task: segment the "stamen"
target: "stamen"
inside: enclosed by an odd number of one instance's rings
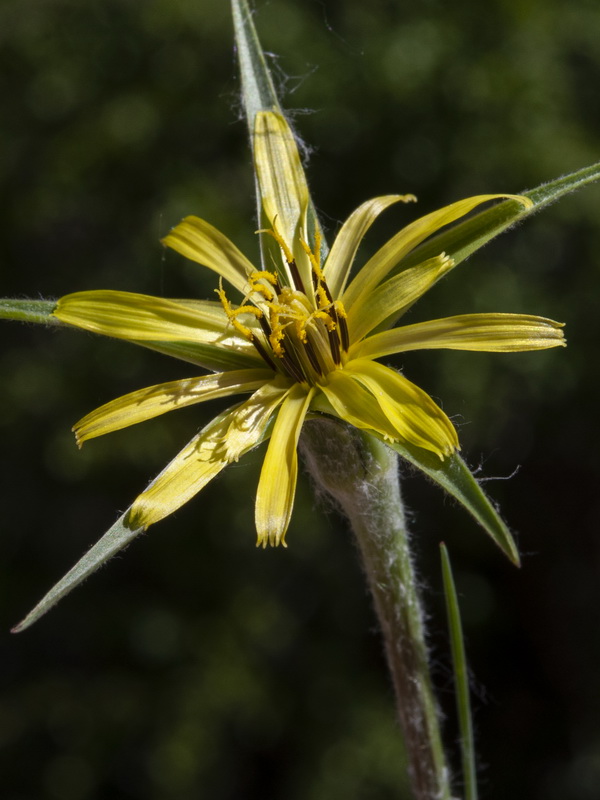
[[[271,336],[272,330],[266,317],[264,315],[259,318],[259,323],[267,339]]]
[[[285,351],[281,344],[285,334],[285,328],[288,323],[281,323],[281,317],[287,317],[291,316],[291,307],[286,304],[279,304],[270,302],[268,304],[270,311],[270,322],[271,332],[269,335],[269,341],[275,355],[280,358],[284,355]]]
[[[328,335],[330,346],[331,354],[334,362],[338,367],[341,363],[340,340],[337,330],[333,329],[334,330],[328,330]]]
[[[320,263],[321,250],[321,246],[322,240],[321,231],[317,223],[314,233],[314,237],[315,243],[314,252],[317,259]]]
[[[295,260],[286,242],[276,229],[275,224],[275,220],[273,220],[273,227],[270,229],[259,229],[256,233],[258,234],[263,233],[271,236],[277,243],[281,249],[288,264]]]
[[[337,300],[334,301],[325,280],[321,285],[325,292],[331,304],[331,308],[330,312],[332,316],[338,324],[341,337],[342,350],[347,351],[350,345],[348,328],[346,322],[347,314],[341,301]]]
[[[286,354],[281,358],[281,363],[284,368],[288,373],[291,378],[300,383],[306,383],[306,378],[303,374],[301,369],[295,362],[295,361]]]
[[[264,347],[257,337],[252,338],[252,344],[268,366],[275,371],[278,370]]]
[[[285,334],[284,326],[278,322],[272,326],[272,332],[269,338],[269,341],[272,349],[275,356],[282,358],[286,352],[281,343],[284,338]]]
[[[311,365],[315,371],[319,376],[324,374],[316,354],[310,341],[311,340],[307,340],[304,344],[306,354],[309,360]]]
[[[288,266],[290,270],[295,289],[299,291],[304,293],[304,285],[299,271],[295,260],[290,261],[292,262],[288,262]]]
[[[331,301],[329,293],[326,290],[323,283],[319,283],[316,289],[316,295],[319,307],[323,308],[331,304]]]
[[[256,271],[251,273],[249,277],[252,282],[257,281],[261,279],[265,279],[274,286],[276,286],[278,282],[277,276],[273,273],[264,269],[263,271]]]
[[[260,229],[255,233],[263,233],[271,236],[277,242],[283,253],[285,259],[289,268],[294,286],[298,291],[304,292],[304,286],[296,263],[294,257],[287,244],[283,238],[276,229],[275,224],[275,220],[273,220],[273,229]]]
[[[350,344],[348,326],[347,326],[345,310],[343,315],[339,315],[339,309],[338,307],[339,323],[339,330],[341,338],[342,349],[346,352],[348,351]]]
[[[264,331],[266,326],[268,331],[268,324],[261,310],[253,306],[247,305],[243,305],[234,310],[222,287],[222,278],[219,284],[219,289],[215,290],[221,302],[229,321],[238,332],[251,342],[261,357],[270,368],[276,371],[276,367],[266,349],[251,329],[244,325],[236,319],[237,315],[241,313],[250,313],[254,315],[259,322]]]
[[[308,257],[311,264],[313,268],[313,272],[317,279],[321,281],[321,271],[318,256],[303,239],[299,239],[300,244]]]
[[[333,331],[336,327],[336,323],[332,317],[330,313],[324,310],[314,311],[310,316],[309,319],[321,319],[328,331]]]

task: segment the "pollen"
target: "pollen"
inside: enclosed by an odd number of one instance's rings
[[[286,352],[281,343],[285,335],[285,326],[279,323],[272,326],[272,331],[269,339],[274,355],[280,358],[283,358]]]
[[[250,285],[249,294],[255,292],[261,294],[264,299],[271,302],[275,296],[275,292],[268,286],[260,281],[266,281],[276,288],[279,284],[276,274],[272,272],[264,270],[251,273],[249,277],[249,283]]]
[[[292,264],[294,262],[294,258],[287,244],[281,235],[277,230],[275,224],[275,220],[273,220],[273,227],[266,229],[260,229],[255,232],[258,234],[263,233],[272,237],[277,243],[281,249],[288,264]]]
[[[263,312],[258,308],[252,305],[244,304],[236,308],[232,307],[230,301],[227,299],[226,294],[222,287],[222,281],[221,279],[219,289],[215,289],[215,292],[218,296],[229,321],[236,330],[249,341],[253,342],[255,338],[253,331],[237,319],[238,315],[245,313],[251,314],[257,319],[261,319]]]
[[[308,257],[317,281],[322,281],[323,277],[320,264],[320,253],[321,239],[319,231],[315,232],[315,246],[313,251],[306,241],[300,239],[300,244]]]

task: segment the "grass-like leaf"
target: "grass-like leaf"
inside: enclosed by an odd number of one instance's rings
[[[441,551],[442,571],[446,608],[449,626],[457,708],[461,739],[461,748],[465,796],[465,800],[477,800],[477,786],[473,728],[469,691],[468,673],[458,599],[452,573],[450,561],[446,546],[442,543],[440,547]]]

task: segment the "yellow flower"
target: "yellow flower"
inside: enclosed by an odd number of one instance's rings
[[[355,210],[342,226],[327,255],[312,208],[295,140],[283,116],[266,110],[256,115],[254,134],[255,166],[262,204],[262,269],[257,269],[227,237],[199,217],[187,217],[167,235],[163,243],[218,274],[217,300],[169,300],[124,292],[94,291],[70,294],[59,300],[53,314],[62,322],[157,349],[216,372],[146,388],[116,399],[87,415],[74,426],[78,443],[188,405],[241,393],[250,396],[215,418],[188,444],[133,503],[126,522],[132,528],[148,527],[182,506],[226,466],[269,438],[255,502],[258,544],[283,544],[292,511],[298,472],[297,445],[303,422],[309,414],[329,414],[388,441],[423,449],[443,461],[459,447],[456,431],[443,410],[423,391],[398,372],[375,360],[408,350],[439,348],[494,351],[536,350],[565,344],[560,324],[541,317],[511,314],[468,314],[393,328],[400,317],[455,264],[443,252],[405,269],[401,262],[425,239],[490,200],[511,197],[529,208],[529,199],[508,195],[481,195],[456,202],[412,222],[381,247],[352,279],[350,275],[360,241],[380,213],[394,203],[415,200],[411,195],[392,195],[370,199]]]

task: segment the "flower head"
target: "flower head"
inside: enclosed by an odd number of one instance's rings
[[[88,414],[73,427],[79,443],[181,407],[238,394],[249,396],[215,418],[199,432],[133,503],[127,522],[133,528],[147,527],[177,510],[225,467],[265,440],[269,441],[260,476],[256,504],[257,544],[283,544],[293,508],[298,468],[297,445],[303,423],[308,414],[329,414],[391,443],[403,443],[431,453],[443,461],[460,447],[453,424],[432,398],[397,371],[376,360],[409,350],[439,348],[496,351],[534,350],[564,345],[561,324],[540,317],[511,314],[469,314],[396,327],[398,319],[455,264],[443,251],[405,268],[402,262],[428,237],[492,199],[512,197],[527,208],[528,198],[508,195],[482,195],[456,202],[411,223],[380,248],[352,278],[351,273],[360,241],[380,213],[394,203],[414,201],[412,195],[392,195],[370,199],[355,210],[342,226],[328,254],[311,208],[309,194],[294,137],[284,117],[273,110],[257,113],[254,131],[255,166],[262,204],[261,239],[264,262],[257,269],[227,237],[201,218],[187,217],[166,236],[164,244],[218,274],[215,301],[171,300],[121,292],[102,291],[71,294],[60,299],[53,314],[63,322],[157,349],[215,372],[143,389],[117,399]]]

